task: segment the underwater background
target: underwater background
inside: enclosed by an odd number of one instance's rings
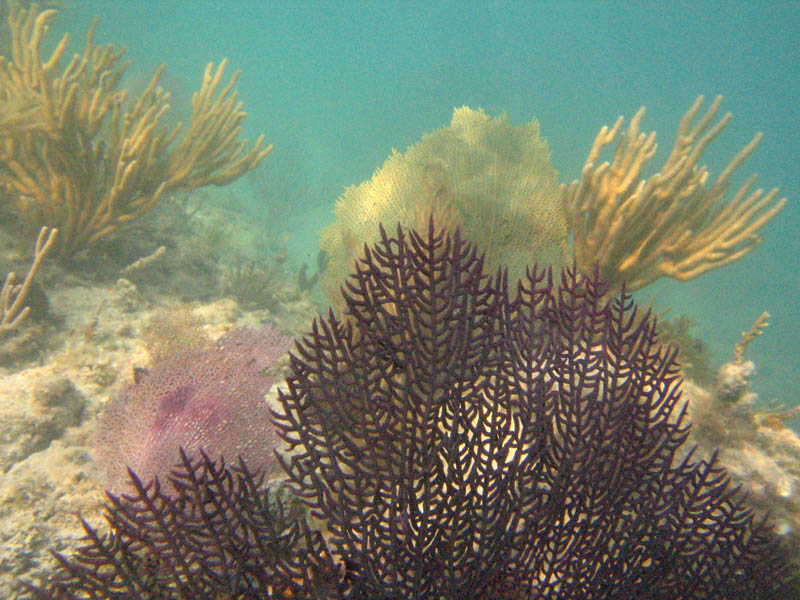
[[[128,46],[126,57],[133,62],[128,78],[146,80],[158,64],[167,62],[165,85],[174,95],[173,109],[185,106],[207,62],[227,57],[232,68],[244,71],[237,88],[249,115],[243,127],[249,140],[263,132],[276,149],[265,161],[294,170],[307,183],[307,192],[284,216],[289,248],[295,259],[313,263],[318,247],[318,231],[331,221],[334,202],[346,187],[367,180],[395,148],[401,153],[425,133],[448,124],[454,106],[482,107],[491,117],[506,114],[514,125],[537,118],[562,182],[576,179],[598,129],[624,114],[627,122],[641,105],[648,107],[642,130],[658,132],[659,149],[651,165],[662,164],[672,144],[678,121],[698,95],[724,95],[723,112],[733,112],[733,121],[705,153],[702,161],[714,177],[758,130],[765,134],[760,146],[736,174],[733,190],[753,171],[760,175],[756,186],[778,187],[789,203],[763,230],[762,246],[740,260],[686,283],[663,279],[643,290],[642,300],[656,296],[656,307],[694,318],[694,334],[708,342],[716,365],[729,359],[734,343],[764,309],[771,314],[770,328],[747,352],[758,368],[752,387],[762,400],[793,406],[798,402],[800,338],[800,235],[799,171],[800,129],[797,112],[800,95],[800,3],[796,2],[362,2],[287,2],[135,1],[65,2],[51,40],[63,31],[73,32],[75,45],[94,17],[99,17],[96,42]],[[239,199],[256,213],[260,205],[240,180]]]
[[[611,527],[626,544],[669,539],[661,527],[667,521],[702,538],[707,550],[698,553],[684,532],[688,564],[672,555],[644,570],[689,590],[691,568],[713,580],[717,596],[753,598],[729,588],[725,565],[737,563],[743,582],[768,598],[800,597],[800,329],[799,142],[800,2],[281,2],[0,0],[0,423],[0,598],[30,598],[19,584],[72,586],[78,596],[116,583],[56,565],[52,551],[92,565],[92,546],[75,546],[93,527],[123,541],[127,511],[142,505],[142,496],[111,507],[103,503],[145,481],[173,477],[128,528],[136,538],[161,539],[159,510],[188,516],[177,479],[218,468],[204,461],[175,468],[178,446],[190,456],[241,457],[270,481],[221,491],[221,498],[273,517],[271,491],[300,493],[311,477],[321,489],[341,489],[314,449],[317,422],[331,429],[322,445],[332,462],[351,459],[330,440],[353,437],[355,478],[368,486],[321,510],[318,558],[349,538],[333,526],[385,510],[371,484],[392,480],[395,455],[424,458],[389,495],[386,507],[430,476],[437,446],[467,426],[463,448],[514,459],[487,462],[486,475],[506,487],[511,471],[551,465],[581,503],[600,493],[611,523],[630,512],[613,494],[627,493],[647,530]],[[614,293],[626,276],[640,307],[653,306],[659,326],[630,317],[634,303],[602,303],[607,290],[592,280],[546,282],[535,295],[544,308],[528,321],[524,293],[512,302],[499,280],[495,296],[470,288],[474,264],[429,243],[377,240],[377,223],[421,229],[430,217],[446,233],[456,226],[486,254],[485,273],[507,264],[513,292],[526,264],[539,260],[588,268],[597,260]],[[451,364],[455,330],[504,371],[502,383],[488,370],[466,369],[480,388],[474,410],[504,413],[504,390],[526,388],[524,410],[559,411],[519,421],[474,418],[447,419]],[[216,565],[215,550],[247,557],[234,536],[214,549],[192,538],[214,528],[207,523],[165,533],[170,549],[130,550],[143,581],[162,572],[179,538],[202,553],[190,565]],[[310,583],[344,588],[377,563],[396,568],[371,550],[339,552]],[[444,456],[446,486],[407,506],[447,507],[475,483],[455,475],[478,473]],[[482,568],[496,563],[470,554],[465,564],[442,559],[486,595]],[[343,362],[320,328],[333,327],[336,314],[354,319],[353,340],[342,342]],[[192,588],[181,597],[234,597],[238,570],[226,584],[208,567],[215,593]],[[432,508],[430,530],[488,522],[480,511],[444,519]],[[432,399],[443,404],[424,432],[397,404],[426,407]],[[547,536],[532,528],[517,546],[548,563]],[[756,172],[767,201],[753,209],[736,194]],[[686,282],[665,276],[677,255],[677,273],[736,259]],[[619,119],[623,129],[595,161],[598,131]],[[543,513],[582,528],[556,493]],[[682,508],[697,476],[705,520]],[[591,541],[585,563],[588,582],[605,542]],[[503,441],[512,433],[520,449],[484,448],[484,435]],[[283,572],[293,592],[268,596],[300,598],[301,572]],[[402,526],[383,540],[392,553],[408,541]],[[654,497],[651,506],[618,482],[618,474]],[[543,339],[548,350],[519,368],[516,353],[535,353]],[[642,188],[646,213],[622,204]],[[505,519],[528,510],[509,495]],[[714,181],[732,165],[733,176],[722,193]],[[489,554],[509,542],[502,536],[480,547]],[[754,136],[764,134],[756,150],[737,166]],[[371,428],[372,413],[401,418]],[[553,444],[540,444],[547,421],[554,425]],[[417,568],[401,568],[416,594]],[[306,547],[288,536],[288,558]],[[655,157],[648,154],[648,133],[657,132]],[[378,597],[404,597],[380,583]],[[625,145],[644,107],[637,140]],[[531,384],[535,374],[560,400]],[[560,452],[561,440],[575,440],[572,454]],[[470,330],[464,313],[486,319]],[[560,535],[573,547],[580,547],[566,527]],[[205,504],[207,479],[194,487]],[[671,155],[682,118],[685,135]],[[492,520],[494,532],[518,531]],[[348,393],[353,376],[365,392]],[[349,299],[338,293],[348,273]],[[646,262],[654,246],[662,263]],[[418,555],[424,570],[433,551]],[[360,461],[364,448],[379,458]]]

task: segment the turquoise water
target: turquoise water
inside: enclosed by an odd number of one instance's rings
[[[424,133],[448,124],[454,106],[483,107],[490,115],[507,114],[516,125],[537,118],[552,151],[552,161],[566,183],[576,178],[599,127],[644,105],[649,109],[642,127],[659,132],[659,153],[651,164],[660,165],[671,147],[678,121],[698,94],[725,96],[723,110],[734,113],[734,120],[704,156],[714,177],[756,131],[765,135],[756,154],[740,170],[735,184],[754,171],[765,189],[778,186],[789,201],[782,213],[763,230],[764,244],[740,261],[688,283],[662,281],[642,291],[645,298],[658,293],[658,305],[697,318],[697,333],[711,345],[716,364],[730,359],[739,335],[764,309],[772,314],[770,329],[747,350],[759,369],[753,387],[763,400],[796,405],[800,386],[800,370],[795,365],[800,349],[800,235],[800,169],[800,125],[797,117],[800,77],[800,2],[571,3],[559,2],[479,3],[313,2],[99,1],[65,5],[54,32],[71,31],[75,50],[94,15],[100,18],[96,41],[128,46],[132,81],[145,80],[161,61],[169,64],[165,84],[174,94],[176,105],[186,105],[208,62],[229,58],[230,66],[244,71],[237,89],[250,115],[244,127],[250,140],[262,132],[277,149],[288,148],[312,190],[304,204],[285,217],[291,229],[290,247],[296,258],[313,262],[317,249],[317,232],[331,220],[333,204],[344,188],[369,178],[394,148],[403,151]]]

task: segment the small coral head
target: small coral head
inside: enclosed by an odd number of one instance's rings
[[[161,362],[136,382],[125,387],[107,406],[100,419],[96,441],[96,459],[103,473],[104,484],[112,491],[123,492],[129,482],[127,469],[132,468],[144,483],[158,476],[168,476],[180,457],[178,448],[183,448],[189,456],[197,456],[202,448],[209,456],[234,462],[241,456],[253,470],[271,471],[274,460],[273,453],[277,440],[264,397],[274,383],[274,378],[264,375],[262,371],[288,350],[290,339],[269,327],[257,330],[241,329],[230,332],[209,347],[189,351]]]

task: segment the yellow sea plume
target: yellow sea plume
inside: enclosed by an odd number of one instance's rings
[[[0,290],[0,336],[17,328],[30,312],[30,308],[25,303],[34,278],[42,261],[53,245],[57,238],[58,230],[44,227],[39,232],[34,252],[34,258],[25,278],[18,284],[16,280],[16,275],[13,271],[8,273]]]
[[[41,55],[42,42],[56,11],[12,8],[7,21],[11,37],[11,57],[0,57],[0,187],[16,212],[32,231],[42,226],[59,227],[58,254],[66,259],[153,207],[165,193],[228,183],[256,166],[272,148],[263,146],[263,135],[248,149],[247,141],[238,139],[245,114],[233,88],[239,73],[222,86],[226,61],[207,66],[200,91],[193,94],[190,123],[181,137],[182,125],[169,129],[160,122],[168,107],[169,95],[158,86],[164,66],[159,67],[143,92],[133,102],[127,102],[127,91],[118,87],[128,65],[120,60],[125,50],[110,45],[93,45],[94,24],[88,32],[84,53],[74,55],[62,69],[61,65],[69,36],[64,36],[46,60]]]
[[[569,255],[566,219],[560,203],[557,171],[551,166],[548,146],[539,134],[539,123],[534,120],[522,126],[511,125],[505,117],[491,118],[482,111],[464,107],[455,109],[450,125],[428,134],[402,154],[395,151],[369,181],[345,190],[335,209],[336,221],[321,231],[321,246],[331,259],[321,279],[330,299],[340,307],[339,287],[365,245],[378,242],[379,223],[392,232],[399,224],[425,230],[432,214],[437,226],[451,230],[456,227],[485,254],[489,272],[501,265],[508,266],[512,281],[524,274],[524,267],[536,261],[561,267]]]
[[[700,96],[681,120],[673,150],[661,170],[647,179],[642,178],[643,169],[656,152],[655,133],[646,134],[639,131],[645,108],[639,110],[629,124],[627,132],[622,132],[622,117],[610,128],[603,126],[590,151],[580,179],[561,187],[573,241],[575,258],[580,268],[589,271],[598,266],[602,276],[616,288],[624,281],[629,291],[638,289],[661,277],[688,280],[736,260],[756,247],[761,240],[758,231],[782,209],[786,198],[776,201],[777,188],[765,193],[760,189],[752,190],[757,175],[750,175],[730,200],[724,199],[733,173],[755,149],[761,138],[760,132],[733,158],[727,168],[710,184],[707,167],[698,165],[702,152],[724,130],[732,116],[728,113],[712,126],[723,100],[719,95],[698,121],[704,98]],[[599,163],[599,155],[616,140],[617,146],[611,162]]]

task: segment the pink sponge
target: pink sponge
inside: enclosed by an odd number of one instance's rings
[[[131,468],[144,483],[158,476],[162,480],[179,461],[179,446],[191,456],[197,456],[202,448],[212,460],[221,456],[230,464],[242,457],[251,470],[271,471],[274,461],[273,450],[278,442],[264,397],[276,379],[263,372],[288,350],[291,340],[274,329],[237,329],[226,334],[207,348],[189,351],[161,362],[136,382],[127,386],[111,400],[101,416],[96,439],[95,455],[108,489],[115,492],[124,492],[129,480],[127,468]]]

